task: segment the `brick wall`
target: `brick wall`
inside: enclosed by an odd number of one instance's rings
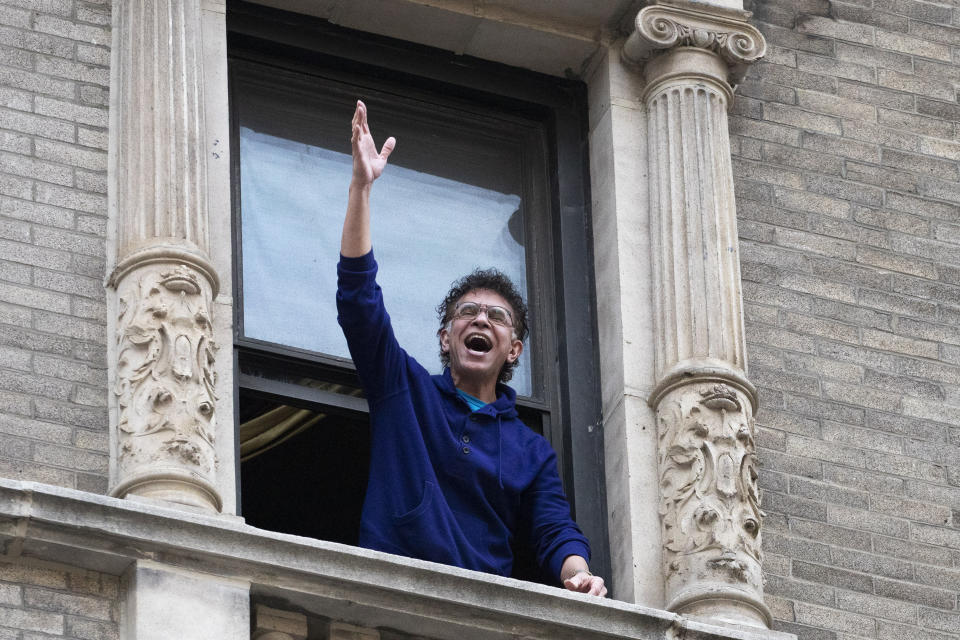
[[[766,591],[780,628],[806,639],[954,640],[960,637],[960,268],[960,103],[960,5],[914,0],[746,0],[769,43],[769,52],[740,88],[731,119],[751,375],[762,391],[758,422],[763,496]]]
[[[110,0],[0,0],[0,477],[39,481],[98,492],[106,490],[107,442],[104,276],[110,21]]]
[[[65,637],[78,640],[116,640],[119,636],[117,627],[118,605],[118,577],[53,565],[39,566],[0,562],[0,640],[39,640]]]

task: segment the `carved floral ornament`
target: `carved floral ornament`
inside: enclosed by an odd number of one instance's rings
[[[681,47],[691,47],[710,51],[720,56],[729,65],[731,82],[735,84],[741,80],[748,66],[765,55],[766,43],[761,33],[745,21],[751,14],[745,11],[715,9],[711,12],[665,3],[657,3],[643,8],[638,14],[635,21],[635,30],[624,45],[624,54],[629,61],[639,64],[647,60],[656,52]]]
[[[701,383],[686,385],[671,392],[661,401],[658,412],[659,434],[660,511],[664,548],[664,571],[669,583],[706,570],[715,578],[756,588],[761,587],[760,564],[761,560],[760,531],[762,516],[759,505],[752,410],[746,397],[726,384]]]
[[[129,273],[119,287],[119,303],[116,339],[118,356],[114,391],[118,407],[118,459],[121,473],[137,473],[138,469],[160,466],[178,468],[190,474],[212,479],[216,462],[214,450],[215,418],[215,374],[213,368],[216,346],[212,338],[210,289],[195,270],[183,264],[153,264]]]

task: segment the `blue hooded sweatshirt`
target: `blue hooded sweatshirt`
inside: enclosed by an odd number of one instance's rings
[[[549,443],[518,420],[513,389],[498,383],[496,401],[473,412],[457,393],[448,369],[433,377],[397,344],[376,278],[377,266],[372,253],[358,258],[341,257],[338,267],[338,317],[369,403],[372,445],[368,486],[362,514],[359,546],[509,577],[513,566],[512,544],[516,538],[533,546],[539,564],[559,583],[561,565],[568,555],[579,555],[589,560],[589,544],[573,520],[558,474],[556,456]]]

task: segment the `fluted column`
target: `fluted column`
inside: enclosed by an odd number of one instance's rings
[[[140,495],[219,512],[222,504],[215,480],[217,464],[214,443],[217,434],[212,305],[220,284],[209,259],[203,92],[200,0],[115,0],[113,7],[113,56],[111,94],[111,208],[116,225],[113,240],[117,256],[107,285],[115,289],[110,321],[111,337],[111,494],[117,496]]]
[[[753,414],[757,407],[757,393],[747,377],[735,207],[726,112],[733,98],[733,88],[748,64],[764,54],[762,34],[746,23],[747,12],[679,2],[662,2],[645,7],[637,16],[636,29],[624,46],[624,55],[642,68],[646,83],[643,97],[648,117],[649,195],[656,385],[648,401],[657,413],[661,528],[667,609],[727,623],[769,626],[770,614],[763,602],[760,539],[761,516],[757,493]]]

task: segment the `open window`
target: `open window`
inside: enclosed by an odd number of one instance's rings
[[[561,474],[577,520],[592,542],[596,570],[608,567],[600,410],[586,198],[585,101],[583,85],[337,28],[322,21],[239,2],[228,4],[230,91],[234,158],[235,342],[241,513],[251,525],[355,545],[368,467],[369,438],[366,405],[335,316],[336,266],[350,174],[350,121],[357,98],[367,102],[376,143],[393,134],[399,143],[373,193],[373,239],[386,305],[401,345],[430,371],[440,373],[436,310],[453,280],[479,267],[495,266],[508,274],[524,293],[531,311],[531,336],[513,381],[523,422],[549,439],[561,459]]]

